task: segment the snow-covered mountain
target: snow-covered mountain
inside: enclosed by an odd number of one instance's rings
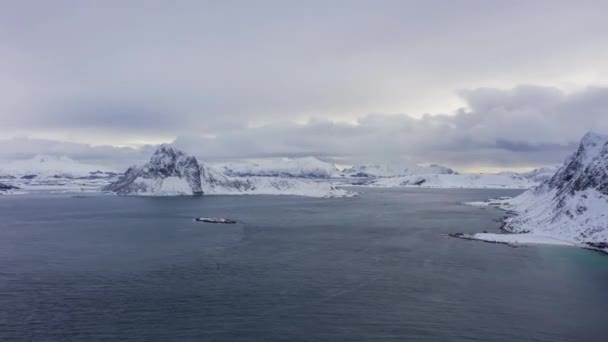
[[[373,164],[357,166],[344,170],[343,174],[346,179],[351,179],[350,184],[361,186],[388,187],[417,187],[440,188],[491,188],[526,189],[536,186],[554,174],[556,169],[548,168],[537,169],[526,173],[503,172],[494,174],[475,173],[461,174],[450,168],[435,164],[425,166],[400,163],[390,163],[386,164]]]
[[[439,165],[433,164],[426,166],[414,165],[403,163],[387,163],[385,164],[373,164],[359,165],[343,170],[343,174],[348,177],[367,178],[393,177],[408,176],[425,175],[448,174],[457,174],[459,173],[450,168]]]
[[[324,179],[332,178],[337,176],[338,170],[335,165],[320,160],[314,157],[307,157],[303,158],[286,158],[258,161],[249,163],[245,162],[230,163],[217,165],[226,175],[234,177],[272,177],[295,178]]]
[[[123,178],[104,187],[103,190],[121,194],[162,196],[167,195],[237,194],[267,194],[278,195],[283,194],[316,197],[339,197],[352,195],[347,191],[336,188],[329,183],[303,179],[265,176],[251,177],[231,177],[212,167],[199,163],[195,157],[186,154],[171,146],[161,145],[153,155],[148,163],[140,167],[135,166],[128,169]]]
[[[145,193],[172,194],[193,195],[202,194],[200,167],[195,157],[189,156],[182,152],[166,145],[162,145],[155,152],[150,159],[148,163],[140,167],[136,166],[130,167],[120,179],[104,187],[104,190],[115,192],[120,194]]]
[[[97,191],[102,186],[116,179],[120,175],[107,167],[83,163],[64,156],[51,156],[39,155],[30,159],[13,161],[4,163],[0,163],[0,181],[10,186],[18,187],[22,190],[18,193],[36,191],[67,192]]]
[[[578,150],[569,157],[553,176],[538,187],[530,190],[511,200],[508,207],[519,214],[507,220],[505,228],[510,231],[521,233],[528,232],[532,234],[544,235],[580,244],[585,244],[608,251],[608,135],[602,135],[594,133],[587,133],[581,140]]]
[[[16,189],[17,190],[20,188],[18,187],[6,184],[0,183],[0,195],[5,194],[7,194],[14,193]]]
[[[107,177],[117,175],[114,171],[102,166],[88,164],[76,161],[66,156],[59,156],[37,155],[30,159],[24,160],[16,160],[0,165],[0,175],[7,177],[30,179],[41,177],[42,178],[96,178]]]
[[[520,175],[532,181],[540,183],[550,179],[556,173],[560,166],[552,166],[550,167],[546,167],[538,168],[528,172],[522,173]]]
[[[355,185],[362,185],[380,187],[415,187],[438,188],[485,188],[526,189],[539,184],[517,174],[501,173],[503,174],[426,174],[392,177],[375,178],[355,183]]]

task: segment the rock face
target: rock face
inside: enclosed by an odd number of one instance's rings
[[[519,215],[507,220],[505,228],[514,232],[529,232],[540,233],[587,245],[608,243],[608,136],[594,133],[587,133],[582,139],[577,151],[571,155],[552,177],[536,188],[532,189],[513,199],[511,203],[514,209]]]
[[[128,169],[123,177],[117,181],[104,187],[103,190],[115,192],[119,194],[143,194],[190,195],[198,195],[203,194],[201,183],[201,176],[200,167],[195,157],[186,154],[172,147],[165,145],[161,145],[152,156],[147,164],[141,167],[134,166]]]

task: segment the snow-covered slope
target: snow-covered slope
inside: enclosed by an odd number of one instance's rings
[[[325,179],[337,176],[338,171],[335,165],[322,161],[314,157],[306,157],[304,158],[287,158],[258,161],[250,163],[242,162],[224,164],[218,166],[226,175],[234,177],[272,177],[295,178]]]
[[[121,194],[162,196],[167,195],[235,194],[260,194],[279,195],[283,194],[316,197],[337,197],[350,196],[350,192],[337,188],[328,183],[305,179],[272,177],[231,177],[216,169],[199,163],[195,157],[186,154],[172,147],[163,144],[154,154],[148,163],[141,167],[130,167],[123,178],[103,188],[104,190]]]
[[[554,176],[536,188],[530,190],[510,201],[509,209],[516,211],[518,215],[507,220],[505,228],[513,232],[527,232],[546,235],[581,244],[589,244],[608,251],[608,136],[594,133],[587,133],[582,139],[577,151],[571,155],[559,169]]]

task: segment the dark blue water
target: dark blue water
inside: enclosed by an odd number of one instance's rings
[[[196,198],[149,198],[98,196],[77,199],[66,196],[0,196],[0,339],[8,341],[287,341],[607,341],[606,311],[608,304],[608,257],[593,252],[563,247],[524,247],[520,248],[447,238],[444,234],[454,232],[496,231],[499,224],[491,220],[503,215],[501,211],[463,206],[459,202],[518,193],[513,191],[396,189],[388,190],[366,190],[360,197],[345,199],[315,199],[267,196],[212,196]],[[192,222],[195,216],[219,216],[239,220],[237,225],[217,225]]]

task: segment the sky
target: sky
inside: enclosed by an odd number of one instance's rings
[[[561,163],[586,131],[608,132],[608,30],[608,1],[466,1],[355,1],[183,1],[28,1],[0,1],[0,160],[24,158],[37,154],[67,155],[80,160],[126,165],[143,160],[159,143],[172,143],[205,160],[245,158],[315,156],[342,164],[404,160],[420,163],[440,163],[461,170],[514,170]]]

